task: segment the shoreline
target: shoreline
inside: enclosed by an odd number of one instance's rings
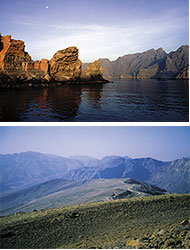
[[[47,88],[63,86],[85,86],[91,86],[105,84],[110,82],[109,80],[99,81],[80,81],[82,80],[76,81],[59,82],[53,81],[48,82],[42,81],[38,81],[34,80],[36,81],[24,82],[20,81],[11,83],[11,84],[8,83],[0,84],[0,89],[18,89],[43,88]]]
[[[21,81],[17,80],[15,81],[10,79],[9,81],[2,83],[0,83],[0,89],[20,89],[43,88],[49,88],[63,86],[89,86],[102,85],[108,83],[113,83],[118,80],[121,81],[142,81],[148,80],[146,81],[153,80],[154,80],[158,82],[166,82],[170,80],[178,81],[184,81],[189,82],[189,79],[178,79],[174,78],[162,79],[151,78],[141,79],[125,79],[113,78],[109,78],[109,80],[93,80],[95,81],[89,80],[90,81],[85,80],[67,81],[58,82],[54,80],[48,81],[41,80],[27,81]],[[11,85],[10,83],[11,81]]]

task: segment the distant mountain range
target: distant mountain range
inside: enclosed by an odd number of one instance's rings
[[[101,65],[103,69],[103,76],[107,79],[113,78],[118,79],[147,79],[154,78],[152,79],[158,78],[158,79],[162,78],[166,79],[170,78],[175,79],[189,79],[189,45],[183,45],[175,51],[173,51],[168,54],[161,48],[157,49],[151,49],[142,53],[138,53],[125,55],[119,58],[114,61],[110,61],[110,60],[106,58],[100,59]],[[83,64],[84,70],[89,64]]]
[[[0,155],[0,165],[1,173],[0,178],[1,196],[3,196],[47,181],[61,178],[65,180],[81,180],[104,179],[129,178],[155,185],[170,192],[181,193],[190,193],[190,158],[183,158],[168,162],[159,161],[152,158],[144,158],[132,159],[126,156],[125,157],[117,156],[106,156],[100,160],[86,156],[75,156],[67,158],[59,156],[43,154],[35,152],[26,152],[24,153]]]

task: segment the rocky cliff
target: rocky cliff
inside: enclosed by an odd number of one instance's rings
[[[0,36],[0,87],[21,86],[31,86],[35,85],[46,86],[50,85],[66,83],[97,82],[107,82],[102,76],[102,69],[98,63],[96,62],[90,66],[86,72],[82,73],[82,64],[78,57],[78,49],[75,47],[70,47],[63,50],[59,50],[53,57],[51,60],[44,59],[35,61],[33,61],[31,57],[25,50],[25,46],[23,41],[11,39],[11,36]]]
[[[175,51],[171,52],[168,55],[162,48],[156,49],[158,50],[153,49],[146,51],[142,53],[131,54],[120,57],[116,61],[111,61],[108,59],[100,59],[101,65],[103,69],[103,76],[106,78],[129,79],[142,79],[157,78],[159,77],[164,78],[181,79],[185,79],[189,78],[188,72],[189,62],[189,46],[182,46]]]
[[[101,63],[100,60],[98,60],[88,65],[87,66],[84,70],[81,75],[81,79],[84,81],[101,81],[105,80],[103,78],[103,70],[100,64]]]
[[[11,36],[3,36],[5,37],[0,36],[0,49],[1,47],[0,56],[0,69],[11,78],[16,78],[28,75],[28,70],[32,68],[32,60],[28,53],[23,50],[25,50],[25,46],[23,41],[11,39]]]
[[[70,47],[68,48],[63,50],[59,50],[53,57],[49,62],[50,66],[50,74],[53,79],[57,81],[64,81],[77,80],[80,78],[81,72],[82,63],[81,62],[78,58],[78,49],[75,47]]]
[[[189,67],[187,67],[189,66],[185,67],[177,74],[176,79],[189,79]]]

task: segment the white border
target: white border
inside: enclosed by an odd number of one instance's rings
[[[25,126],[27,127],[32,126],[36,127],[45,126],[50,126],[54,127],[59,126],[74,126],[72,127],[79,126],[103,126],[119,126],[117,127],[126,126],[143,126],[177,126],[190,126],[190,122],[0,122],[0,127],[3,126],[11,127],[12,126],[16,126],[14,127],[21,126]]]

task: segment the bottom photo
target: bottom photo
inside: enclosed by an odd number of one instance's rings
[[[162,249],[171,248],[185,249],[190,248],[190,127],[184,126],[0,126],[0,167],[1,171],[0,180],[0,249],[46,249],[50,248],[73,249],[98,249],[155,248]]]

